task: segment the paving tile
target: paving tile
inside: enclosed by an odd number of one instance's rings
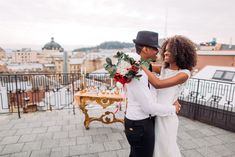
[[[25,143],[23,149],[21,150],[25,151],[38,150],[42,149],[41,148],[42,142],[41,141],[38,141],[34,142],[29,142]]]
[[[0,153],[2,151],[5,146],[6,145],[0,145]]]
[[[128,139],[124,139],[122,140],[118,140],[120,144],[122,147],[122,148],[126,149],[124,148],[129,148],[130,146],[127,140]]]
[[[214,133],[215,131],[216,135],[222,134],[226,134],[230,133],[230,132],[223,129],[217,127],[211,126],[210,130],[211,129]]]
[[[110,151],[108,152],[102,152],[97,155],[100,157],[117,157],[117,155],[115,151]]]
[[[37,134],[36,140],[48,140],[52,139],[53,135],[53,133],[51,132],[49,133],[45,133]]]
[[[58,147],[52,148],[51,155],[51,157],[65,157],[69,156],[69,146],[65,146],[61,147]]]
[[[99,134],[109,134],[113,132],[113,129],[110,127],[100,127],[98,128],[97,129]],[[109,126],[109,125],[108,124],[108,126]],[[120,133],[120,130],[119,131]]]
[[[50,149],[43,149],[39,150],[36,150],[32,151],[31,156],[29,157],[50,157],[51,151]]]
[[[5,144],[3,145],[8,144],[17,143],[19,140],[20,136],[9,136],[4,138],[3,138],[1,142],[1,145]]]
[[[57,139],[68,138],[68,132],[55,132],[53,138],[53,139]]]
[[[24,151],[26,152],[15,153],[10,155],[10,157],[30,157],[31,153],[30,151]]]
[[[2,131],[7,130],[7,131],[11,129],[13,129],[11,128],[15,125],[11,124],[3,124],[5,125],[1,125],[0,131]]]
[[[98,129],[96,128],[90,128],[89,130],[85,130],[84,133],[85,136],[94,135],[98,135],[103,133],[98,132]]]
[[[60,126],[49,126],[47,132],[57,132],[61,131],[62,127]]]
[[[34,141],[36,139],[37,135],[35,134],[30,134],[28,135],[22,135],[19,140],[19,142],[27,142]]]
[[[187,150],[188,149],[194,149],[200,147],[198,145],[191,140],[183,140],[179,141],[179,143],[183,148]]]
[[[28,123],[19,123],[15,124],[12,128],[13,129],[23,129],[28,127]]]
[[[16,134],[15,133],[18,131],[16,130],[4,130],[0,131],[0,137],[12,136]]]
[[[81,155],[78,157],[98,157],[98,156],[97,152],[96,154],[87,154]],[[123,157],[124,157],[124,156],[123,155]]]
[[[191,136],[193,138],[200,138],[206,136],[204,134],[199,131],[201,130],[195,129],[197,130],[192,130],[184,131]]]
[[[36,127],[32,129],[32,133],[38,134],[41,133],[46,133],[48,129],[47,127]]]
[[[103,134],[99,135],[92,135],[92,141],[95,143],[102,143],[108,141],[108,136],[106,134]]]
[[[69,138],[74,137],[80,136],[84,136],[84,132],[82,128],[81,130],[73,130],[71,131],[70,129],[69,134]]]
[[[222,145],[224,142],[219,139],[215,136],[208,136],[210,137],[205,137],[204,139],[209,142],[210,146],[213,145]]]
[[[217,134],[209,128],[203,128],[201,129],[200,127],[200,132],[204,134],[206,136],[212,136]]]
[[[0,155],[0,157],[10,157],[10,154],[6,154],[8,155]]]
[[[59,140],[58,139],[56,140],[44,140],[41,147],[43,149],[45,149],[57,147],[59,146]]]
[[[92,143],[87,145],[89,146],[86,148],[88,148],[88,152],[91,153],[96,153],[105,151],[105,149],[103,145],[104,144],[98,143]]]
[[[6,154],[17,153],[21,151],[23,147],[24,144],[22,143],[18,143],[16,144],[12,144],[6,145],[1,153],[2,155]]]
[[[67,138],[63,139],[59,139],[59,146],[71,146],[76,145],[76,138]]]
[[[130,149],[123,149],[121,150],[117,150],[116,152],[118,157],[128,157],[130,153]]]
[[[78,145],[83,144],[87,144],[92,143],[92,137],[90,136],[85,136],[83,137],[77,137],[77,143]]]
[[[112,141],[113,140],[123,140],[124,138],[121,133],[111,133],[106,135],[108,135],[108,140]]]
[[[234,143],[235,141],[235,135],[230,133],[228,134],[223,134],[214,136],[216,137],[225,143]]]
[[[75,145],[77,146],[73,146],[69,147],[69,155],[72,156],[86,154],[91,153],[89,152],[88,151],[88,146],[86,145]]]
[[[197,146],[202,147],[207,147],[211,145],[209,141],[204,139],[205,138],[198,138],[196,139],[192,139],[193,143],[197,144]]]
[[[211,147],[206,147],[208,146],[204,147],[198,148],[196,150],[199,152],[201,152],[199,153],[206,157],[220,157],[222,156],[211,149],[209,148]]]
[[[104,142],[104,146],[106,151],[117,150],[117,149],[121,149],[121,146],[118,141],[110,141],[108,142]]]
[[[75,124],[73,125],[66,125],[62,126],[62,131],[70,131],[75,130],[76,132],[76,125]]]
[[[233,152],[223,145],[215,145],[217,146],[212,146],[209,148],[218,154],[222,156],[229,156],[235,154]]]
[[[193,149],[191,150],[183,150],[182,153],[185,157],[202,157],[204,156],[197,151]]]
[[[23,129],[18,129],[16,133],[14,134],[17,135],[21,135],[30,134],[32,132],[32,128],[25,128]]]
[[[33,122],[28,124],[28,127],[31,128],[37,128],[42,126],[42,122],[36,120],[34,121]]]
[[[223,145],[229,149],[229,150],[234,152],[235,154],[235,143],[230,143]]]
[[[51,127],[56,125],[56,121],[45,121],[47,122],[42,122],[42,125],[40,126],[47,127]]]
[[[183,140],[187,140],[192,139],[192,136],[191,136],[187,133],[184,131],[182,132],[178,132],[178,137]]]

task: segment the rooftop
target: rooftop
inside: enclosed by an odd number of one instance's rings
[[[221,72],[219,71],[224,72],[222,71],[233,73],[232,77],[231,75],[231,80],[226,80],[227,83],[228,82],[235,82],[235,76],[234,78],[235,69],[234,67],[218,66],[207,66],[205,67],[192,77],[194,78],[203,79],[209,80],[218,81],[219,80],[217,79],[214,78],[214,77],[217,71],[218,73],[218,71]],[[221,81],[226,81],[222,79],[221,79],[219,79]]]
[[[235,50],[230,50],[232,51],[226,50],[228,51],[224,50],[220,50],[218,51],[197,51],[198,56],[199,55],[203,55],[218,56],[235,56]]]
[[[97,122],[91,122],[89,131],[84,129],[83,122],[84,116],[80,110],[76,108],[76,114],[73,115],[72,109],[66,109],[62,110],[55,110],[47,112],[39,112],[23,114],[21,119],[18,119],[17,114],[0,114],[0,156],[4,156],[8,157],[12,156],[37,157],[41,156],[46,157],[74,156],[81,157],[127,157],[129,153],[129,146],[123,131],[123,125],[120,123],[116,123],[107,125]],[[179,117],[178,143],[180,147],[181,152],[184,157],[220,157],[225,156],[230,157],[235,156],[235,133],[201,123],[197,121],[193,121],[183,117]],[[91,114],[100,114],[100,109],[93,109]],[[121,112],[118,112],[118,116],[123,116]]]

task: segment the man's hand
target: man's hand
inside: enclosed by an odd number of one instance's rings
[[[179,102],[178,103],[178,99],[174,104],[174,105],[176,109],[176,113],[178,114],[181,108],[181,106]]]

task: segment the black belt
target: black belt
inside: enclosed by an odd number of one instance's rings
[[[156,116],[152,117],[152,116],[145,119],[139,120],[131,120],[125,117],[124,121],[127,123],[129,123],[136,124],[134,123],[138,124],[142,124],[145,123],[149,121],[152,121],[155,117]]]

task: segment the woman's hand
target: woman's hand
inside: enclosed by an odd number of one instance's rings
[[[142,65],[144,64],[140,65],[140,69],[145,70],[147,69],[146,65]]]

